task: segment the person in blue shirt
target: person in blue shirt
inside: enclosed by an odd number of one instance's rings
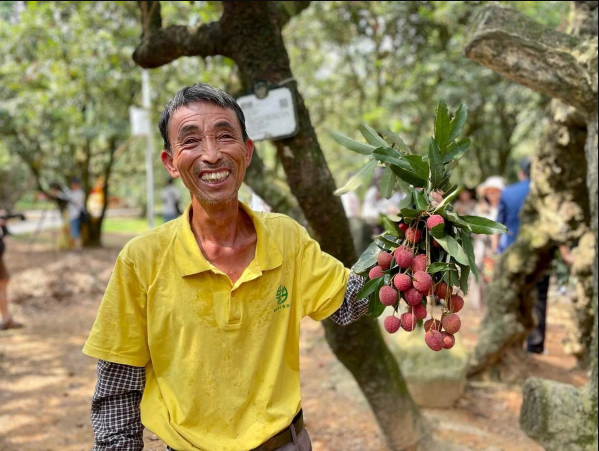
[[[520,169],[518,173],[519,182],[505,188],[502,193],[498,211],[497,221],[507,226],[508,232],[502,235],[493,235],[493,250],[497,253],[503,253],[517,238],[520,226],[520,219],[519,214],[528,194],[530,190],[530,175],[531,163],[528,158],[524,158],[520,163]],[[546,327],[546,320],[547,302],[549,283],[549,274],[544,274],[539,280],[536,285],[538,296],[535,306],[535,313],[538,321],[537,325],[531,332],[527,340],[527,351],[533,353],[543,353]]]

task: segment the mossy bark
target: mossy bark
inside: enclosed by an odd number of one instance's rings
[[[593,286],[592,301],[594,317],[592,349],[590,354],[591,374],[589,383],[582,389],[546,380],[530,379],[525,386],[520,422],[522,430],[549,450],[597,450],[598,395],[597,390],[598,352],[597,331],[598,324],[597,285],[598,272],[597,249],[598,179],[597,110],[598,79],[597,74],[597,37],[598,5],[596,1],[572,1],[569,30],[573,37],[542,29],[541,25],[525,26],[531,22],[513,12],[505,13],[505,9],[496,9],[497,18],[493,18],[492,12],[477,24],[475,38],[468,48],[470,56],[532,88],[562,100],[575,108],[577,112],[560,115],[558,110],[554,111],[554,120],[559,121],[561,117],[575,118],[578,114],[585,120],[587,129],[585,146],[587,202],[581,203],[579,207],[588,208],[591,231],[595,239],[595,255],[592,274]],[[509,39],[509,52],[493,53],[498,42],[505,38]],[[566,164],[577,154],[564,155]],[[555,170],[563,169],[563,164],[556,164]]]
[[[134,54],[135,61],[143,67],[157,67],[182,56],[206,56],[221,54],[229,57],[238,65],[243,84],[248,88],[258,81],[266,81],[275,87],[285,80],[285,86],[291,89],[295,100],[299,129],[296,136],[274,142],[289,185],[307,221],[311,233],[320,243],[323,250],[332,255],[349,267],[356,261],[351,232],[340,199],[333,195],[335,184],[319,144],[307,110],[292,73],[287,52],[281,34],[282,21],[288,20],[275,2],[223,2],[223,14],[220,21],[192,29],[179,26],[155,29],[151,27]],[[385,344],[375,321],[369,318],[364,318],[351,326],[343,328],[330,321],[323,321],[328,342],[338,358],[351,371],[371,406],[391,449],[396,450],[409,448],[421,442],[425,434],[425,420],[411,398],[396,362]],[[307,2],[293,2],[301,10]],[[270,200],[266,193],[265,200]]]

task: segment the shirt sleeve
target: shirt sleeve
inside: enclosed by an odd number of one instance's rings
[[[311,238],[302,226],[300,240],[301,246],[300,281],[301,299],[304,310],[304,316],[309,316],[313,319],[319,321],[329,316],[339,308],[342,304],[349,276],[350,270],[345,268],[342,263],[320,249],[319,243]]]
[[[506,208],[505,199],[501,198],[499,203],[497,217],[497,222],[498,222],[504,225],[506,224]]]
[[[330,318],[338,325],[345,326],[350,324],[355,321],[356,321],[368,312],[368,306],[369,302],[368,298],[357,299],[357,295],[364,285],[366,281],[364,277],[351,273],[347,286],[343,302],[340,308],[332,314]]]
[[[145,368],[118,364],[99,360],[97,367],[97,383],[92,400],[91,419],[94,436],[94,444],[93,451],[117,450],[128,451],[143,451],[143,426],[141,422],[139,407],[145,384]]]
[[[147,340],[147,327],[146,306],[147,292],[140,280],[135,263],[127,259],[122,251],[117,260],[116,264],[100,306],[98,314],[89,337],[83,349],[84,353],[89,356],[115,363],[140,367],[145,367],[150,358]]]

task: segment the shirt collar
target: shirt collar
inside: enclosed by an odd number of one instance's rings
[[[175,220],[179,222],[175,239],[176,263],[180,272],[183,277],[203,272],[209,270],[219,271],[204,256],[199,247],[192,231],[189,219],[189,215],[191,208],[191,204],[189,204],[182,216]],[[257,235],[256,252],[255,256],[250,266],[257,260],[257,263],[261,272],[276,268],[282,264],[282,258],[279,250],[271,236],[270,232],[264,224],[259,216],[244,203],[239,202],[240,207],[249,215],[252,220]]]

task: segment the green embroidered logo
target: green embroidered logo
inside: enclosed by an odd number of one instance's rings
[[[283,309],[290,308],[290,304],[288,303],[285,304],[288,298],[288,291],[286,287],[282,285],[277,289],[276,295],[277,305],[277,307],[273,309],[273,313],[274,313]]]
[[[288,291],[286,287],[282,285],[278,288],[276,295],[277,301],[279,305],[283,303],[287,300],[288,296]]]

